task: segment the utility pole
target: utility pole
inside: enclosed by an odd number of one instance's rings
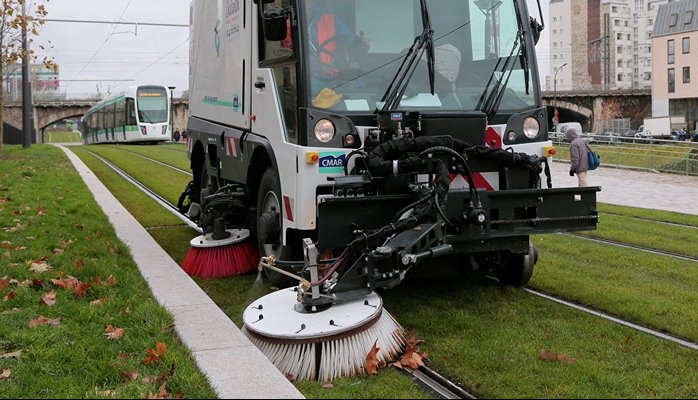
[[[22,13],[25,20],[22,29],[22,47],[23,51],[22,80],[22,119],[23,141],[23,148],[27,148],[31,147],[33,126],[33,109],[31,95],[31,84],[29,64],[30,60],[29,49],[27,37],[27,25],[26,20],[27,16],[26,11],[26,2],[22,2]]]
[[[559,122],[559,113],[557,107],[557,91],[556,87],[557,83],[557,74],[563,67],[567,65],[567,63],[565,63],[555,68],[554,77],[554,115],[553,120],[554,130]]]

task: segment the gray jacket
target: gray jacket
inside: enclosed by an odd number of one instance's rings
[[[566,138],[570,141],[570,172],[577,173],[587,171],[589,170],[588,155],[588,150],[586,142],[578,136],[578,134],[574,128],[570,128],[565,131]]]

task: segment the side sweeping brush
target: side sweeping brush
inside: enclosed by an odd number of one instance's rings
[[[182,269],[190,275],[205,278],[220,278],[248,273],[256,270],[260,257],[257,247],[247,240],[250,235],[248,229],[220,229],[221,224],[214,224],[214,231],[196,237],[190,241],[190,248],[182,264]]]
[[[299,311],[294,305],[297,301],[298,292],[296,288],[287,288],[269,294],[252,303],[243,313],[244,326],[242,331],[282,373],[292,380],[306,380],[329,382],[339,377],[350,377],[367,373],[367,358],[373,349],[377,347],[376,361],[383,366],[397,358],[406,345],[403,328],[382,305],[382,299],[374,292],[365,297],[342,303],[335,304],[323,311],[312,313]]]

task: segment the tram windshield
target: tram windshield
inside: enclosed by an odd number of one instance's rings
[[[137,93],[137,102],[138,118],[141,123],[160,123],[167,122],[169,113],[168,106],[168,98],[166,90],[163,88],[140,88]]]

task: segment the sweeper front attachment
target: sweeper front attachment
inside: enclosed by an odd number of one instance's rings
[[[348,296],[336,297],[318,293],[319,267],[308,260],[317,260],[317,251],[307,238],[304,244],[306,257],[306,271],[310,271],[312,283],[301,277],[292,276],[300,281],[299,286],[279,290],[262,297],[249,305],[243,313],[244,326],[242,330],[253,343],[269,358],[278,369],[291,379],[328,382],[338,377],[354,376],[367,373],[366,366],[367,359],[373,348],[378,349],[374,360],[380,365],[386,365],[403,352],[405,345],[404,330],[388,311],[384,309],[381,297],[375,292],[368,290],[356,291]],[[273,260],[264,260],[264,267],[274,269]],[[281,273],[290,274],[280,269]]]

